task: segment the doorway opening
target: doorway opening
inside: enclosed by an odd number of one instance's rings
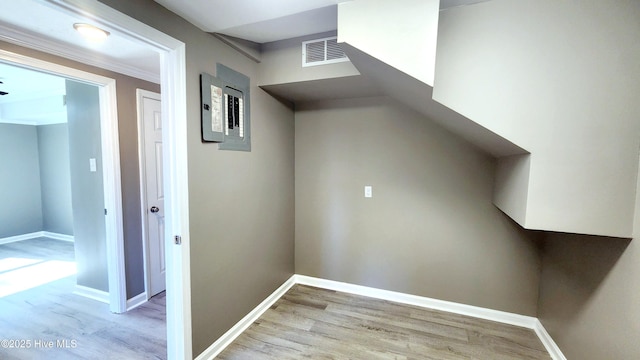
[[[0,213],[4,221],[0,224],[0,243],[13,245],[4,246],[0,268],[0,297],[23,291],[76,274],[78,280],[73,292],[108,303],[107,263],[105,254],[98,251],[105,241],[103,172],[101,152],[99,90],[96,86],[77,82],[63,77],[0,62],[0,77],[4,94],[0,99],[0,148],[0,163],[6,175],[2,177]]]
[[[69,155],[70,179],[78,193],[73,199],[75,209],[80,211],[74,214],[74,231],[85,231],[88,238],[97,244],[83,244],[87,255],[94,258],[87,261],[85,286],[78,287],[78,291],[84,294],[109,303],[112,312],[120,312],[119,299],[124,293],[124,284],[118,284],[117,278],[108,264],[123,262],[122,258],[118,259],[113,252],[109,252],[109,246],[100,246],[107,238],[122,243],[122,204],[120,186],[120,171],[117,116],[115,110],[116,98],[115,81],[105,77],[0,50],[0,61],[18,68],[46,74],[63,79],[64,95],[61,99],[66,116],[74,116],[65,110],[73,108],[76,118],[71,127],[67,124],[68,134],[75,131],[76,135],[69,135]],[[67,103],[82,103],[87,101],[93,101],[88,108],[80,109],[74,105],[67,107]],[[83,98],[75,101],[75,96],[66,93],[70,89],[77,89],[70,91]],[[96,245],[98,250],[104,250],[107,255],[96,252]],[[100,272],[100,263],[108,272]],[[87,122],[80,118],[88,116]]]
[[[163,186],[166,197],[165,207],[166,225],[165,233],[167,281],[167,351],[169,359],[192,358],[191,331],[191,316],[189,246],[188,182],[187,155],[186,96],[186,56],[184,43],[149,26],[119,12],[96,0],[47,0],[47,6],[65,14],[84,19],[89,18],[93,22],[107,29],[113,34],[120,34],[159,53],[161,66],[160,74],[162,91],[163,135],[163,182]],[[64,51],[67,47],[52,40],[44,34],[40,36],[13,31],[9,28],[0,28],[0,36],[6,41],[58,55],[75,61],[86,62],[87,58],[81,51]],[[107,220],[121,222],[113,228],[120,229],[120,234],[108,234],[108,253],[115,258],[123,252],[122,233],[122,218],[114,217]],[[113,301],[121,309],[126,308],[125,289],[118,287],[119,297]],[[113,276],[124,275],[124,264],[116,261],[113,272],[110,265],[110,284]],[[101,87],[101,91],[113,92],[115,101],[115,86],[106,85]],[[16,58],[15,54],[3,52],[4,58]],[[107,109],[116,110],[116,102],[108,104]],[[111,196],[121,196],[119,190],[108,193]],[[114,184],[105,182],[105,188],[114,188]],[[103,159],[106,164],[114,159]],[[114,296],[110,290],[110,298]]]

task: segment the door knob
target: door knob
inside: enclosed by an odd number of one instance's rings
[[[154,206],[153,205],[150,209],[150,212],[155,213],[159,212],[160,209],[158,207]]]

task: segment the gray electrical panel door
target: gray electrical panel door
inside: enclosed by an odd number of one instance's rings
[[[220,150],[251,151],[250,130],[250,78],[236,71],[218,63],[217,68],[217,77],[203,72],[200,77],[201,85],[201,106],[202,140],[206,142],[217,142]]]

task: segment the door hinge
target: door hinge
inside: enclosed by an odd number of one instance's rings
[[[182,242],[181,236],[177,235],[175,235],[174,238],[174,242],[176,245],[180,245]]]
[[[105,207],[104,211],[104,215],[107,215],[107,210]]]

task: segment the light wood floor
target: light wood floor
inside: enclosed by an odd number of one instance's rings
[[[166,314],[164,293],[159,294],[143,305],[124,314],[112,314],[106,304],[74,294],[75,276],[70,276],[33,289],[0,298],[0,340],[13,340],[30,341],[31,349],[6,349],[6,343],[0,343],[0,359],[166,359]],[[0,260],[14,257],[53,260],[74,260],[73,243],[43,238],[35,239],[0,245]],[[42,348],[51,342],[53,340],[53,348]],[[35,349],[37,340],[41,346]]]
[[[532,330],[479,319],[327,290],[300,285],[295,285],[227,348],[219,355],[220,359],[394,359],[488,359],[495,360],[518,359],[551,359],[540,341]]]

